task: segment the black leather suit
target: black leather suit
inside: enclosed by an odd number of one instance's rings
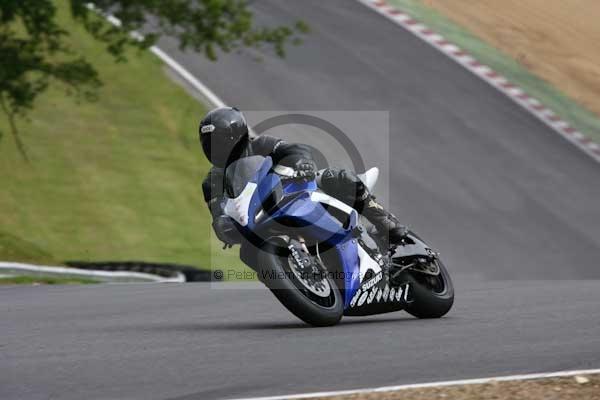
[[[389,235],[390,241],[399,240],[401,234],[397,230],[405,229],[394,216],[377,203],[366,187],[354,172],[341,169],[329,168],[319,172],[317,181],[321,190],[354,208],[371,222],[382,235]],[[261,135],[242,144],[236,159],[258,155],[266,157],[272,157],[274,165],[295,166],[299,160],[307,160],[312,162],[312,152],[309,146],[298,144],[292,144],[268,135]],[[232,224],[229,218],[224,215],[223,205],[224,193],[223,180],[224,168],[212,167],[202,185],[204,197],[213,218],[213,227],[219,239],[226,243],[232,244],[239,243],[239,234]]]

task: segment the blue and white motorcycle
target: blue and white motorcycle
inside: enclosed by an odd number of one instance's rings
[[[390,246],[377,240],[373,227],[351,207],[319,190],[316,181],[299,181],[292,178],[294,170],[281,166],[274,166],[270,157],[252,156],[235,161],[225,170],[226,214],[234,220],[244,239],[240,251],[240,258],[257,273],[258,277],[287,309],[306,323],[317,326],[329,326],[338,323],[343,315],[354,316],[370,315],[403,310],[419,318],[439,318],[446,314],[453,305],[454,289],[449,275],[438,253],[411,231],[402,244]],[[375,167],[360,176],[371,191],[376,182],[379,171]]]

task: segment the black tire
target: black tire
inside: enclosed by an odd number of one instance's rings
[[[275,296],[290,312],[303,321],[311,325],[320,327],[336,325],[342,317],[344,309],[343,301],[340,291],[334,281],[329,277],[325,278],[330,286],[330,296],[326,299],[329,304],[321,304],[309,297],[310,293],[306,294],[299,288],[305,287],[291,272],[288,258],[280,255],[282,247],[268,241],[261,249],[258,256],[258,277],[271,291]]]
[[[429,318],[440,318],[449,312],[454,302],[454,288],[449,274],[443,263],[439,260],[436,260],[441,273],[437,276],[438,281],[434,284],[431,276],[411,271],[406,271],[406,280],[410,283],[409,300],[405,308],[408,313],[418,318],[426,319]],[[439,285],[442,283],[443,287]]]

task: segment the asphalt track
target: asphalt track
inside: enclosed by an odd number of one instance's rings
[[[449,317],[434,321],[415,320],[402,313],[364,319],[349,319],[333,329],[304,328],[263,290],[215,290],[205,285],[125,285],[121,286],[0,288],[0,399],[206,399],[341,389],[521,373],[598,367],[600,363],[600,222],[600,166],[493,89],[400,28],[354,1],[254,1],[260,23],[281,23],[302,17],[313,29],[304,46],[292,49],[284,61],[266,52],[250,51],[224,56],[219,64],[211,64],[192,54],[182,54],[167,40],[160,45],[228,102],[252,110],[389,110],[391,134],[389,142],[376,131],[349,134],[370,164],[390,157],[390,166],[383,171],[390,184],[378,189],[390,195],[386,204],[439,249],[457,280],[457,302]]]
[[[348,135],[358,145],[367,166],[376,165],[382,160],[391,160],[383,169],[387,182],[378,190],[390,189],[387,203],[394,212],[439,248],[455,271],[480,274],[494,279],[561,279],[600,278],[600,165],[485,83],[418,39],[357,2],[344,0],[310,1],[254,1],[258,21],[267,24],[285,23],[301,18],[311,25],[312,33],[303,46],[291,49],[288,58],[282,60],[267,52],[250,51],[222,56],[218,64],[207,62],[192,54],[181,54],[173,43],[165,41],[160,45],[198,77],[226,102],[246,110],[331,110],[390,111],[390,140],[376,130],[348,131]]]

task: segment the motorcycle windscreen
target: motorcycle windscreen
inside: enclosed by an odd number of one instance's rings
[[[255,179],[257,173],[261,168],[266,159],[261,156],[252,156],[248,157],[242,158],[232,163],[226,168],[225,175],[225,183],[224,181],[225,192],[229,198],[237,198],[244,190],[247,184]]]

